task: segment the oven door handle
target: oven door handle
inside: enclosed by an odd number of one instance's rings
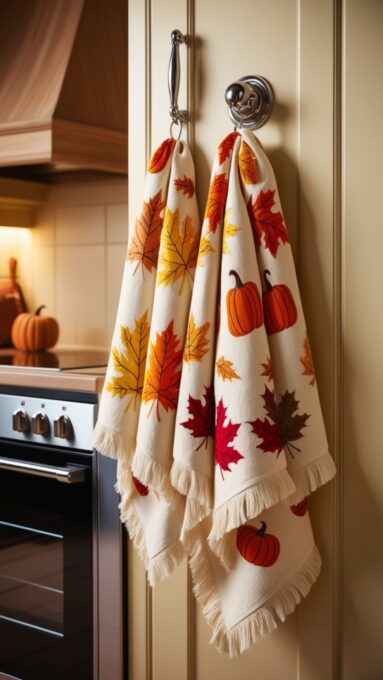
[[[0,469],[54,479],[58,481],[70,484],[83,482],[85,479],[85,474],[90,466],[70,465],[63,467],[59,467],[10,458],[0,457]]]

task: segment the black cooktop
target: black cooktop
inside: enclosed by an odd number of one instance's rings
[[[0,366],[13,367],[41,368],[59,371],[102,367],[107,365],[109,353],[103,350],[51,349],[53,350],[38,352],[22,352],[12,348],[4,348],[0,350]]]

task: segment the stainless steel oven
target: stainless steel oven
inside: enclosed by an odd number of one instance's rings
[[[124,634],[126,592],[124,585],[126,539],[119,520],[118,497],[114,490],[115,462],[97,454],[91,447],[91,438],[97,410],[96,395],[85,393],[62,393],[30,389],[18,395],[17,388],[3,388],[0,397],[0,678],[17,678],[28,680],[120,680],[125,677]]]

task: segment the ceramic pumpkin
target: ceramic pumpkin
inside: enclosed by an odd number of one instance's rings
[[[243,558],[254,565],[262,567],[268,567],[274,565],[278,558],[280,551],[280,544],[278,538],[274,535],[266,533],[267,525],[263,520],[259,529],[249,525],[242,525],[237,529],[236,542],[237,548]]]
[[[303,500],[296,504],[290,506],[291,511],[297,516],[303,516],[307,513],[308,509],[306,499],[303,499]]]
[[[229,290],[226,297],[228,325],[229,331],[232,335],[237,337],[246,335],[255,329],[261,326],[263,322],[263,316],[261,298],[257,287],[253,280],[243,283],[240,277],[236,271],[232,270],[228,274],[235,277],[235,287]]]
[[[30,313],[23,313],[18,315],[13,324],[11,332],[12,341],[15,347],[20,350],[30,352],[38,352],[52,347],[56,344],[59,334],[59,327],[57,321],[51,317],[40,316],[40,312],[46,305],[41,305],[34,314]]]
[[[266,286],[266,290],[263,294],[263,308],[266,332],[270,335],[280,332],[294,325],[297,320],[297,310],[293,296],[287,285],[283,284],[272,285],[266,276],[271,275],[269,270],[265,270],[263,274]]]

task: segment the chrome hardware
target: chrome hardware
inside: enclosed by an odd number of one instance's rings
[[[13,430],[19,432],[26,433],[29,429],[29,418],[26,412],[21,409],[13,413],[12,418],[12,422]]]
[[[49,419],[45,413],[36,413],[32,418],[32,430],[34,434],[43,435],[48,434],[49,430]]]
[[[59,467],[42,464],[33,463],[33,462],[16,459],[0,457],[0,468],[9,471],[23,473],[41,477],[45,477],[69,484],[83,482],[85,479],[85,473],[89,466],[82,466],[68,465],[65,467]]]
[[[68,416],[62,415],[54,420],[54,436],[60,438],[65,439],[69,439],[72,437],[73,433],[71,422]]]
[[[180,127],[178,138],[180,137],[183,123],[187,122],[188,118],[188,114],[186,110],[180,110],[178,104],[178,97],[180,82],[180,69],[179,44],[187,44],[186,38],[178,29],[171,32],[171,42],[172,46],[169,64],[168,75],[168,83],[170,99],[170,106],[169,111],[172,121],[170,128],[170,134],[172,137],[172,130],[174,125],[179,125]]]
[[[226,89],[225,98],[228,108],[229,115],[236,127],[254,130],[259,128],[265,124],[271,114],[274,97],[272,88],[269,82],[264,78],[260,76],[246,76],[233,83]]]

